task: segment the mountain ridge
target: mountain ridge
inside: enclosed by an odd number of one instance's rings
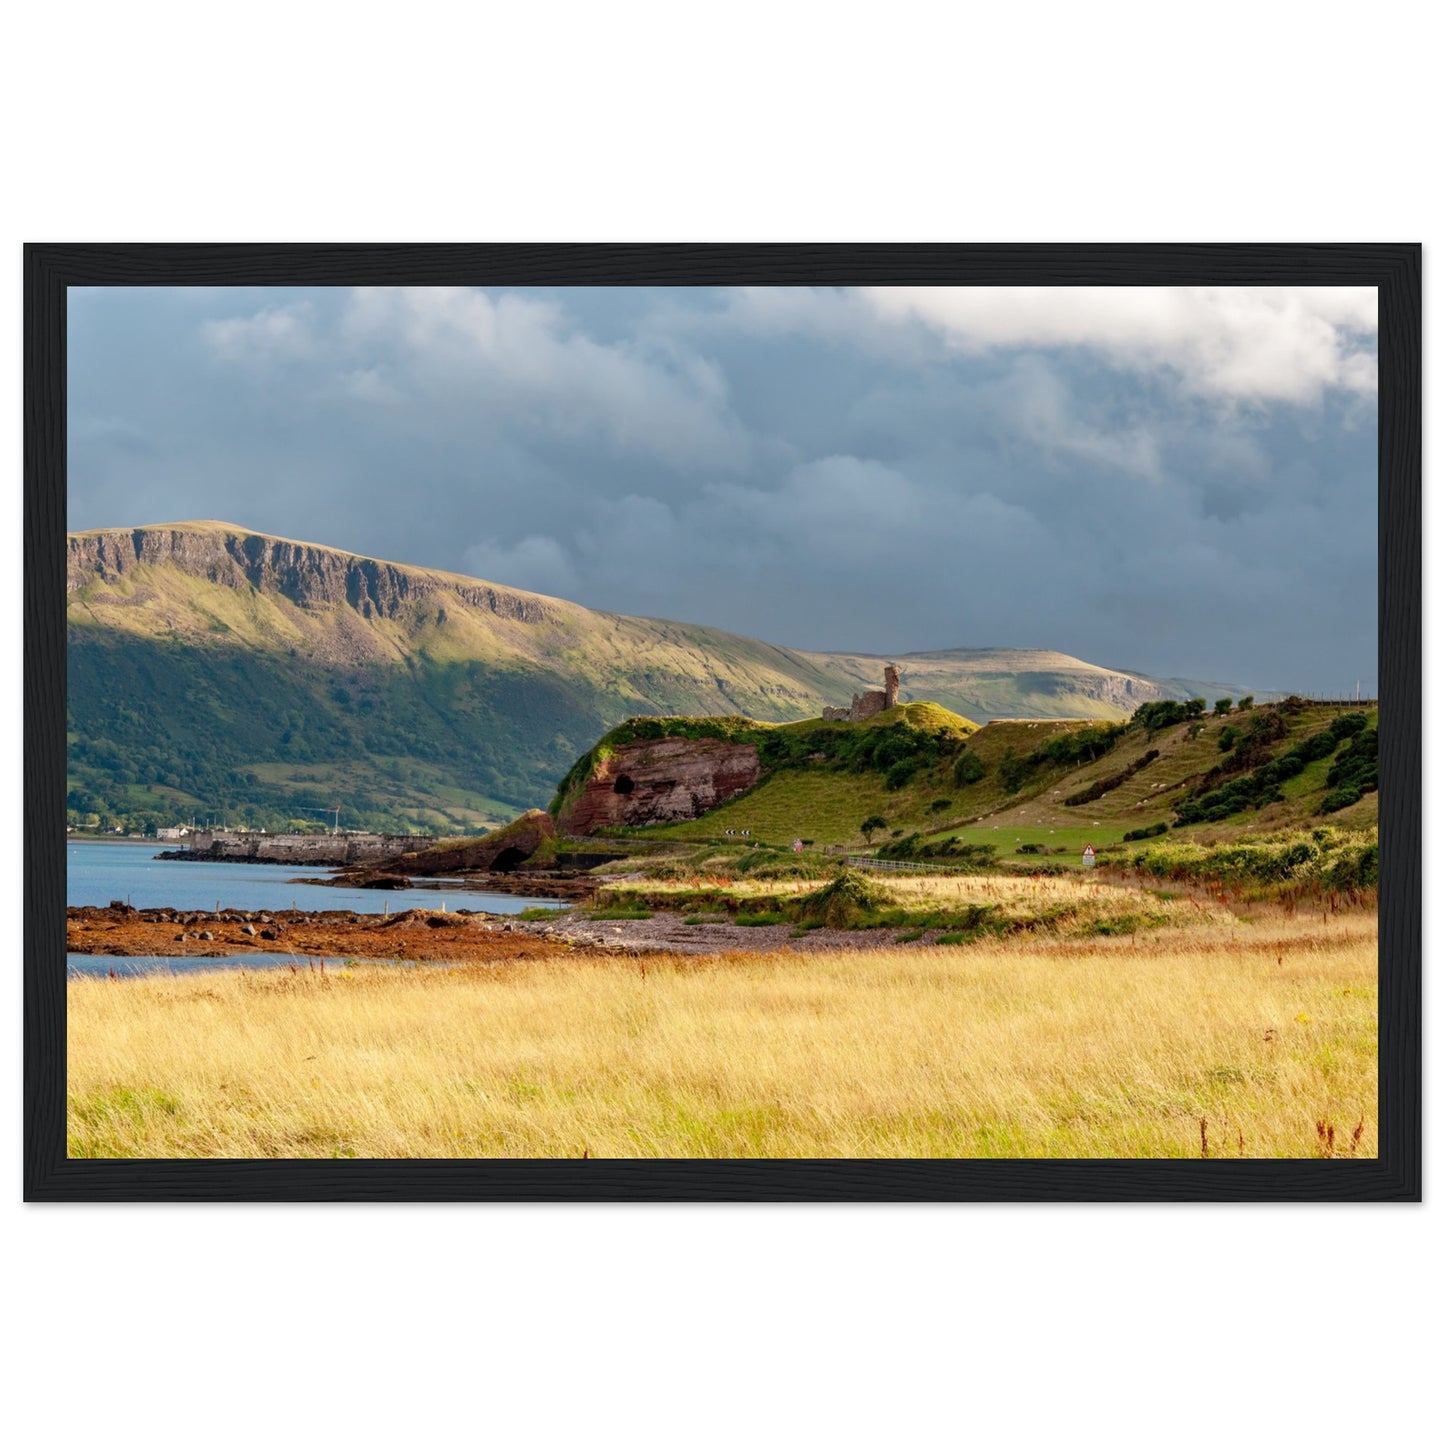
[[[746,713],[763,721],[794,721],[878,686],[879,660],[868,654],[807,652],[697,624],[626,616],[450,572],[379,559],[218,522],[188,522],[80,531],[67,536],[72,813],[152,818],[222,810],[281,823],[340,801],[353,822],[467,831],[548,799],[557,781],[598,736],[630,715]],[[1024,706],[1039,716],[1117,716],[1144,702],[1181,694],[1152,680],[1043,650],[959,649],[905,655],[904,700],[927,696],[980,721]]]

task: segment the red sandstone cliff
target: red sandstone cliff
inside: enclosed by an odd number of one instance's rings
[[[668,738],[622,744],[596,766],[591,777],[565,800],[557,821],[560,833],[586,835],[601,827],[634,826],[694,819],[756,785],[761,771],[756,746],[710,739]]]

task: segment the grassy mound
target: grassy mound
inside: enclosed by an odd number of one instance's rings
[[[925,701],[900,704],[877,714],[861,725],[867,727],[889,727],[901,723],[920,731],[935,732],[942,730],[966,736],[979,730],[979,724],[939,704]]]
[[[890,894],[858,870],[848,869],[827,885],[797,901],[796,915],[800,921],[812,922],[830,928],[851,928],[872,920],[885,910],[893,908],[896,902]]]

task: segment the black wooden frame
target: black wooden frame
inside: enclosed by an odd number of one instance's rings
[[[1421,532],[1422,432],[1421,249],[1417,244],[1159,245],[689,245],[33,245],[24,253],[24,702],[25,708],[24,1057],[25,1197],[32,1201],[127,1200],[891,1201],[1412,1200],[1421,1199]],[[65,1154],[65,776],[66,290],[67,286],[208,285],[1234,285],[1371,285],[1379,287],[1380,1001],[1380,1156],[1373,1160],[674,1160],[69,1160]]]

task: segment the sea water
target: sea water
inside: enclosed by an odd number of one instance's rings
[[[557,900],[475,890],[461,881],[429,880],[435,886],[385,890],[316,886],[315,881],[331,877],[331,869],[314,866],[159,860],[157,843],[105,843],[71,840],[67,842],[67,905],[104,907],[115,900],[137,908],[171,908],[190,911],[225,909],[274,912],[294,908],[308,911],[351,910],[360,913],[395,913],[412,907],[462,909],[513,914],[530,907],[565,907]]]
[[[323,964],[334,971],[344,968],[349,955],[329,954],[324,957],[318,954],[235,954],[213,957],[187,956],[114,956],[69,953],[67,957],[67,977],[83,976],[127,978],[155,975],[181,975],[201,972],[291,968],[314,972]],[[401,967],[423,967],[427,965],[404,961],[366,958],[360,961],[370,966],[386,964]]]

